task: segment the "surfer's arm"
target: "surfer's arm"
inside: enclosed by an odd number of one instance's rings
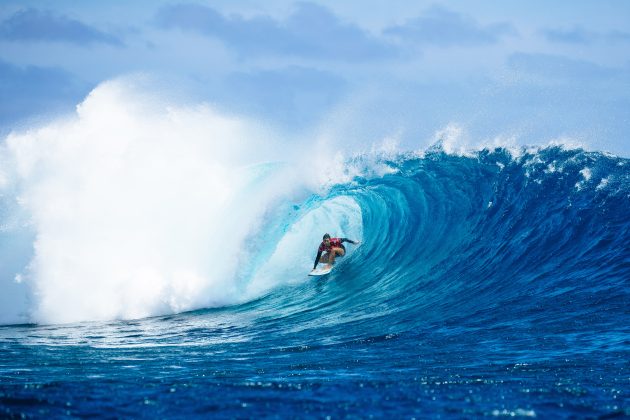
[[[341,243],[348,242],[353,244],[357,244],[359,242],[351,240],[347,238],[341,238]]]
[[[321,249],[320,251],[319,249],[315,260],[315,261],[313,269],[315,269],[320,260],[322,253]]]

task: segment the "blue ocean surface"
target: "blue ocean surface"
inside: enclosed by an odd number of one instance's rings
[[[264,210],[263,221],[245,235],[239,267],[230,277],[239,299],[222,296],[193,311],[179,301],[145,313],[99,320],[81,319],[95,304],[63,313],[50,289],[40,282],[30,296],[39,309],[24,323],[0,326],[0,417],[21,417],[272,418],[472,418],[476,417],[621,418],[630,416],[630,160],[602,153],[562,147],[522,149],[516,154],[500,147],[459,155],[445,152],[439,145],[422,153],[350,158],[347,164],[379,171],[346,171],[347,178],[321,193],[311,193],[288,200],[277,199]],[[330,275],[319,278],[308,277],[320,238],[325,232],[362,241],[360,247],[351,246]],[[250,179],[263,179],[283,165],[266,165],[248,171]],[[126,303],[130,294],[115,301],[104,288],[102,300]],[[41,252],[48,237],[41,235],[35,252]],[[261,190],[256,182],[249,182],[250,193]]]

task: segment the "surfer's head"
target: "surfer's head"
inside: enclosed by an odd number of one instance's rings
[[[323,241],[324,243],[328,243],[330,240],[330,235],[327,233],[323,235]]]

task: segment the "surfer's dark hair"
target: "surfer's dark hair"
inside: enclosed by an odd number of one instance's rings
[[[330,239],[330,235],[327,233],[323,235],[323,240]]]

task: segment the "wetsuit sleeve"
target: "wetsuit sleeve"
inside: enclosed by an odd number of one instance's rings
[[[322,254],[322,252],[323,251],[319,250],[318,251],[315,261],[313,269],[314,269],[317,267],[317,263],[318,264]]]
[[[354,244],[356,244],[356,241],[351,240],[347,238],[341,238],[341,243],[348,242]]]

